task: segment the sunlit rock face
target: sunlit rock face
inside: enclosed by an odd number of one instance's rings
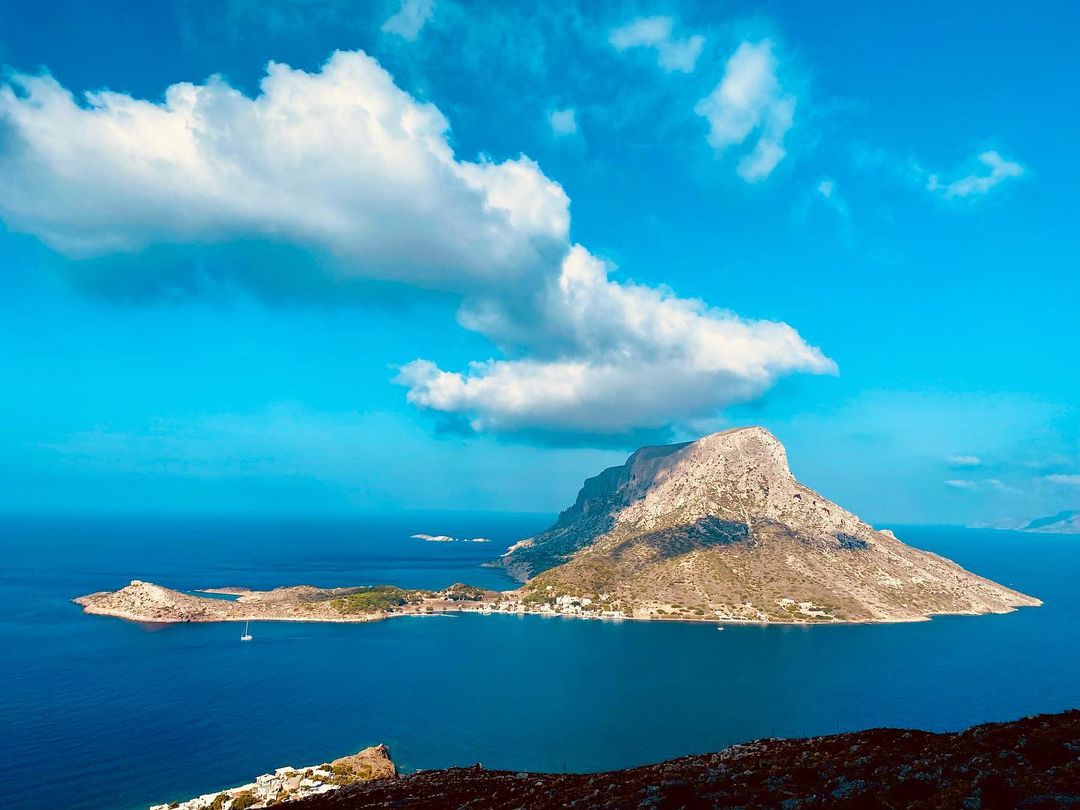
[[[999,613],[1041,602],[970,573],[943,557],[906,546],[890,532],[876,530],[853,514],[799,483],[790,472],[784,446],[766,429],[755,427],[723,431],[689,443],[639,449],[623,464],[586,481],[575,502],[548,531],[515,544],[500,561],[538,599],[571,594],[590,597],[634,617],[707,618],[753,621],[909,621],[943,613]]]

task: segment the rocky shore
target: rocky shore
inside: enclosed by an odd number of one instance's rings
[[[243,810],[273,806],[286,802],[325,794],[347,786],[371,780],[393,778],[397,772],[385,745],[377,745],[362,750],[356,754],[319,765],[296,768],[289,766],[278,768],[272,773],[260,775],[253,782],[233,788],[215,791],[187,800],[152,806],[149,810]]]
[[[390,586],[321,589],[304,585],[261,591],[239,588],[206,589],[201,593],[229,595],[229,599],[201,596],[134,579],[122,589],[94,593],[72,599],[86,613],[151,624],[274,621],[362,623],[397,617],[464,613],[557,616],[589,619],[702,622],[729,624],[850,624],[924,621],[937,614],[1009,612],[1013,607],[892,613],[871,618],[844,619],[831,614],[817,604],[780,597],[768,611],[748,606],[736,610],[720,607],[707,611],[671,601],[654,600],[634,605],[596,593],[574,594],[565,587],[535,583],[531,587],[509,591],[490,591],[459,584],[440,591],[408,590]]]
[[[242,621],[367,622],[396,616],[434,614],[468,609],[475,610],[509,609],[516,604],[514,592],[504,593],[456,584],[440,591],[405,589],[387,585],[332,588],[318,588],[306,585],[286,587],[263,591],[235,587],[206,589],[194,592],[179,591],[141,580],[132,580],[128,585],[115,591],[102,591],[73,599],[88,614],[110,616],[144,623],[196,623]]]
[[[520,808],[706,808],[921,808],[937,810],[981,810],[985,808],[1080,808],[1080,711],[1074,711],[977,726],[960,733],[938,734],[920,731],[880,729],[807,739],[769,739],[733,746],[718,753],[686,757],[648,766],[597,774],[558,774],[493,771],[478,766],[421,772],[398,778],[363,783],[287,804],[297,810],[343,810],[408,807],[412,810],[440,810],[458,807],[503,809]]]
[[[121,589],[90,594],[73,599],[87,614],[109,616],[142,623],[202,623],[236,621],[368,622],[399,616],[457,613],[552,615],[604,619],[658,619],[675,617],[649,611],[631,612],[615,609],[595,598],[552,593],[539,598],[519,590],[498,592],[457,583],[441,591],[410,590],[387,586],[322,589],[309,586],[299,586],[263,591],[232,587],[206,589],[196,592],[183,592],[145,581],[134,580]],[[227,599],[198,594],[213,594],[232,597]],[[711,621],[727,618],[717,615]]]

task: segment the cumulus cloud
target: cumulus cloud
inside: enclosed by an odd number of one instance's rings
[[[201,85],[182,83],[168,87],[160,104],[113,92],[88,93],[81,101],[49,76],[17,75],[0,89],[0,126],[4,135],[0,161],[0,213],[10,229],[31,233],[64,254],[75,258],[138,250],[152,244],[225,243],[243,238],[263,238],[295,244],[333,256],[342,275],[395,280],[450,292],[514,281],[561,255],[569,227],[568,197],[531,159],[458,161],[447,141],[448,122],[433,105],[420,103],[396,86],[388,73],[366,54],[338,52],[315,74],[271,62],[257,96],[250,99],[218,77]]]
[[[938,175],[930,175],[926,186],[928,190],[940,193],[947,198],[982,196],[1008,178],[1016,178],[1024,175],[1024,167],[1018,163],[1006,160],[997,152],[990,150],[977,155],[976,160],[986,169],[981,173],[973,173],[951,182],[942,182]]]
[[[655,51],[658,64],[664,71],[689,73],[693,71],[704,46],[705,38],[699,34],[677,39],[673,36],[674,22],[671,17],[660,16],[639,19],[613,30],[609,36],[609,41],[617,50],[622,51],[633,48],[648,48]]]
[[[727,62],[724,75],[713,91],[695,105],[695,113],[709,121],[708,142],[719,153],[753,141],[753,146],[741,156],[736,171],[747,182],[758,182],[768,177],[785,156],[784,138],[793,125],[796,102],[795,96],[784,91],[778,76],[778,63],[772,42],[766,39],[756,43],[743,42]]]
[[[309,73],[271,62],[257,95],[249,98],[220,78],[168,87],[159,103],[105,91],[78,98],[49,76],[16,75],[0,88],[0,216],[9,228],[31,234],[71,258],[139,256],[141,250],[162,245],[204,246],[268,242],[324,256],[333,279],[378,279],[452,294],[460,303],[458,323],[489,338],[502,357],[472,363],[465,372],[442,369],[428,359],[407,363],[397,375],[411,402],[480,431],[566,433],[612,436],[668,428],[761,394],[784,374],[835,372],[834,363],[785,323],[748,320],[662,289],[611,280],[608,266],[569,240],[569,201],[563,189],[526,156],[503,161],[458,159],[448,143],[448,122],[433,105],[419,102],[396,86],[391,76],[364,53],[335,53],[319,72]],[[237,283],[252,283],[255,269],[239,263],[232,269]],[[145,262],[126,261],[125,273],[146,273]]]
[[[966,490],[972,490],[977,488],[976,482],[970,480],[960,479],[951,479],[944,482],[947,486],[957,489]]]
[[[529,335],[526,358],[473,363],[465,373],[443,371],[430,361],[418,360],[402,368],[398,381],[409,387],[408,400],[423,407],[465,417],[473,430],[503,432],[531,430],[594,433],[623,433],[713,414],[719,407],[758,396],[783,375],[794,372],[833,373],[836,365],[784,323],[749,321],[660,289],[609,280],[607,266],[580,246],[573,247],[564,261],[557,281],[547,292],[543,319]]]
[[[433,15],[435,2],[431,0],[401,0],[399,10],[384,22],[381,28],[385,32],[395,34],[410,42],[415,41],[420,31]]]
[[[979,456],[972,455],[961,455],[948,456],[947,463],[954,467],[979,467],[983,463]]]
[[[550,112],[548,120],[553,134],[560,136],[564,136],[576,134],[578,130],[578,126],[576,116],[576,112],[574,108],[565,108]]]

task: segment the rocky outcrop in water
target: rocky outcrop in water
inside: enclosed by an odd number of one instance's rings
[[[586,481],[575,502],[548,531],[513,545],[500,561],[507,571],[526,582],[526,595],[533,603],[577,596],[639,618],[698,618],[751,621],[911,621],[937,614],[1003,613],[1041,601],[971,573],[945,558],[907,546],[888,531],[880,531],[798,482],[790,472],[783,445],[762,427],[727,430],[689,443],[639,449],[622,466],[611,468]]]

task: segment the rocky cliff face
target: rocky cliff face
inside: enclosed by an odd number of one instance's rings
[[[585,594],[638,617],[710,617],[758,621],[888,621],[920,619],[932,614],[1004,612],[1040,601],[981,578],[938,556],[906,546],[888,532],[878,530],[798,482],[790,472],[784,447],[764,428],[746,428],[720,432],[691,443],[639,449],[622,467],[612,468],[587,481],[575,502],[548,531],[514,545],[501,561],[536,599]]]

